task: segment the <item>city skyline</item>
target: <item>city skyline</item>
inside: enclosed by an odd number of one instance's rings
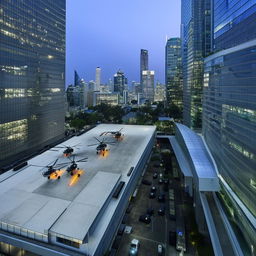
[[[89,3],[79,0],[75,2],[67,1],[67,19],[66,68],[66,86],[73,83],[73,78],[74,70],[77,70],[80,77],[88,81],[95,79],[95,69],[99,66],[102,70],[102,82],[107,83],[108,79],[113,77],[117,70],[121,68],[127,75],[129,85],[133,80],[140,81],[140,49],[146,49],[149,51],[149,69],[154,70],[156,75],[155,79],[163,83],[165,79],[164,61],[165,51],[166,37],[176,37],[180,35],[180,0],[170,1],[166,0],[160,5],[156,2],[148,2],[141,0],[134,3],[129,2],[121,5],[115,0],[106,3],[102,1],[100,7],[98,3],[94,2]],[[146,6],[148,12],[144,12]],[[162,23],[161,27],[156,25]]]

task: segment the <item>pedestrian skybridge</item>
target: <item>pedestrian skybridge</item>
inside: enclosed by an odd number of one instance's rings
[[[216,168],[209,154],[205,144],[201,136],[197,134],[187,127],[181,124],[175,123],[176,129],[175,137],[171,137],[170,139],[173,149],[182,172],[183,172],[185,178],[188,177],[192,177],[193,179],[194,186],[196,186],[197,190],[201,192],[204,191],[219,191],[220,187],[219,184],[219,180]]]

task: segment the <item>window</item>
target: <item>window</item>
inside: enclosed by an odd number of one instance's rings
[[[76,242],[66,239],[65,238],[57,237],[57,242],[67,245],[72,247],[79,248],[80,248],[80,244]]]

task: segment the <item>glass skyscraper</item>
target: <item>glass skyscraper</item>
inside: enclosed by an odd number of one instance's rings
[[[182,74],[181,59],[181,39],[179,38],[171,38],[167,40],[165,50],[165,70],[166,92],[166,96],[168,104],[173,104],[177,106],[182,110],[183,106]]]
[[[142,83],[143,93],[143,97],[151,102],[155,101],[154,100],[154,78],[155,72],[150,70],[143,70],[142,73],[142,77],[143,85]]]
[[[148,66],[148,50],[142,49],[141,48],[140,57],[140,91],[138,92],[142,93],[143,87],[142,89],[143,85],[143,77],[142,72],[149,69]]]
[[[201,129],[202,101],[203,79],[203,58],[209,54],[211,49],[211,0],[182,0],[181,14],[182,20],[181,29],[182,49],[183,79],[183,103],[184,101],[183,118],[184,124],[194,129]]]
[[[0,146],[1,150],[0,159],[0,167],[39,149],[44,146],[57,140],[63,137],[64,131],[64,92],[65,70],[65,0],[26,0],[20,1],[8,0],[1,0],[0,5],[0,115]]]
[[[127,78],[125,76],[123,71],[119,70],[118,70],[116,74],[114,76],[114,92],[119,92],[121,96],[122,94],[123,96],[123,91],[127,88],[128,82]]]
[[[216,53],[205,59],[203,117],[203,134],[211,152],[214,157],[220,173],[220,178],[222,182],[222,191],[220,195],[227,214],[239,241],[245,255],[255,255],[256,249],[256,159],[256,69],[256,1],[238,0],[232,1],[220,0],[214,2],[214,44]]]

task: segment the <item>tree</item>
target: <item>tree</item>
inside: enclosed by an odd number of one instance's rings
[[[85,120],[77,118],[76,118],[72,120],[71,119],[70,126],[78,130],[82,129],[86,124]]]

